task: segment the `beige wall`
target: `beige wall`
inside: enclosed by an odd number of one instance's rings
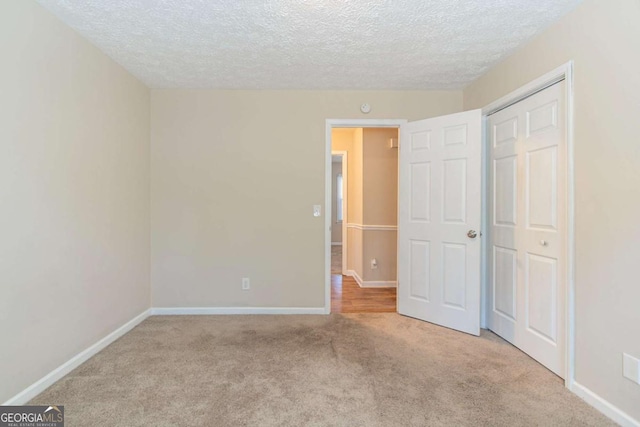
[[[398,173],[398,148],[389,148],[389,138],[398,138],[398,129],[372,128],[364,128],[363,136],[363,225],[397,225]],[[377,230],[363,230],[363,264],[361,277],[365,281],[396,281],[397,247],[397,231]],[[370,262],[374,257],[377,261],[378,267],[372,270]]]
[[[332,128],[332,151],[348,151],[354,148],[352,146],[354,140],[357,129],[355,128]]]
[[[348,196],[348,223],[362,224],[363,218],[363,194],[364,176],[363,141],[363,128],[355,129],[354,137],[350,154],[353,159],[349,161],[348,173],[350,178],[348,182],[349,187]]]
[[[640,202],[638,198],[640,186],[640,97],[640,3],[636,0],[620,0],[613,2],[586,0],[583,4],[511,57],[464,90],[464,109],[481,107],[570,60],[575,60],[575,135],[576,303],[576,381],[640,421],[640,386],[622,377],[622,352],[640,357],[640,288],[638,276],[638,261],[640,257]]]
[[[149,91],[118,65],[33,1],[1,1],[0,6],[0,51],[2,55],[0,86],[0,270],[1,274],[0,321],[0,402],[4,402],[148,308],[150,304],[149,249]]]
[[[360,223],[362,220],[363,169],[363,128],[334,128],[332,131],[332,151],[347,151],[347,223]],[[362,230],[350,228],[347,228],[347,232],[346,247],[342,247],[346,252],[347,263],[346,270],[353,271],[359,275],[363,274],[363,268],[362,261],[363,257],[362,250]]]
[[[363,230],[352,225],[397,225],[397,200],[398,150],[389,148],[389,138],[398,136],[398,129],[380,128],[334,128],[332,132],[332,151],[347,151],[348,165],[347,171],[348,179],[348,221],[352,226],[348,228],[347,250],[347,269],[356,272],[364,281],[396,281],[397,235],[395,231]],[[376,258],[380,266],[376,269],[370,269],[370,260]]]
[[[358,182],[358,176],[353,174],[356,169],[357,160],[353,151],[355,142],[357,138],[361,138],[362,130],[354,128],[334,128],[332,131],[331,141],[332,145],[332,151],[343,151],[347,152],[347,209],[357,209],[355,195],[356,194],[355,187]],[[332,242],[337,242],[336,238],[340,237],[339,241],[342,241],[342,227],[340,223],[339,227],[334,221],[332,232]],[[347,250],[347,269],[349,264],[349,254]],[[339,234],[336,233],[336,228],[340,229]],[[335,209],[335,202],[331,209]],[[349,211],[348,213],[346,222],[348,222]],[[333,182],[334,186],[335,189],[335,182]],[[350,208],[349,204],[353,205]],[[333,211],[332,214],[335,218]]]
[[[398,138],[398,128],[364,128],[363,133],[363,160],[364,164],[363,179],[363,223],[367,225],[397,225],[398,148],[389,148],[389,138]]]
[[[160,307],[183,306],[231,306],[320,307],[324,306],[324,218],[312,217],[312,205],[325,203],[325,120],[329,118],[403,118],[412,120],[460,111],[462,104],[461,92],[394,91],[240,91],[190,90],[151,90],[152,265],[153,305]],[[252,290],[247,293],[241,290],[241,277],[251,277]],[[372,104],[372,112],[364,117],[358,110],[362,101]]]
[[[397,278],[397,231],[392,231],[364,230],[362,240],[363,249],[362,256],[363,273],[361,276],[364,281],[375,281],[396,282]],[[378,266],[375,270],[371,268],[370,263],[374,257],[377,261]]]
[[[363,172],[364,168],[363,157],[363,128],[357,128],[354,132],[348,164],[348,201],[347,216],[348,220],[347,229],[347,269],[350,273],[355,272],[360,278],[364,274],[363,269],[363,231],[358,228],[352,228],[351,225],[356,224],[361,224],[363,216]]]
[[[363,232],[361,229],[348,227],[346,231],[348,236],[347,243],[347,269],[350,273],[355,272],[360,277],[362,277],[364,273],[363,268],[363,247],[364,243],[363,236]]]

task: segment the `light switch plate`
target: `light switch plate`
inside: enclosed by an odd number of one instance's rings
[[[623,353],[623,376],[640,385],[640,360],[628,354]]]
[[[321,205],[313,205],[313,216],[316,217],[320,217],[321,215]]]

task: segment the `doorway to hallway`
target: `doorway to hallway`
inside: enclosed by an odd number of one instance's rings
[[[354,278],[349,276],[344,276],[340,274],[331,274],[331,313],[351,313],[374,312],[396,312],[396,288],[364,288],[360,287]]]
[[[331,198],[330,225],[331,249],[330,253],[331,313],[352,312],[396,312],[397,260],[398,143],[398,128],[373,128],[334,128],[331,132],[331,159],[330,178]]]

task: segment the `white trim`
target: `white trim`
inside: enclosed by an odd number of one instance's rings
[[[269,315],[309,314],[325,314],[325,307],[156,307],[150,309],[150,315],[248,315],[252,314]]]
[[[397,281],[364,281],[358,274],[355,270],[346,270],[344,275],[348,276],[353,277],[357,284],[362,288],[397,288]]]
[[[332,163],[331,154],[331,134],[332,128],[380,128],[385,127],[394,128],[398,128],[403,124],[407,123],[407,119],[326,119],[325,126],[325,212],[330,212],[331,206],[331,167]],[[330,232],[331,222],[331,215],[325,215],[325,302],[324,313],[328,315],[331,311],[331,236]]]
[[[344,274],[345,276],[349,276],[354,278],[359,285],[360,285],[361,280],[359,276],[355,271],[356,270],[346,270]]]
[[[354,223],[348,223],[346,227],[348,228],[357,229],[365,231],[397,231],[397,225],[369,225]]]
[[[567,79],[572,76],[573,61],[570,61],[532,81],[502,97],[482,108],[482,115],[489,115],[499,110],[516,103],[525,98],[539,91],[553,83],[561,80],[562,78]]]
[[[480,327],[484,329],[489,329],[488,316],[490,309],[488,297],[489,283],[489,247],[490,226],[489,219],[491,208],[488,203],[489,170],[488,161],[489,163],[489,135],[488,118],[483,112],[482,119],[481,144],[482,142],[481,155],[481,233],[480,275],[480,305]]]
[[[365,288],[396,288],[397,286],[397,282],[395,281],[363,281],[360,285],[360,287]]]
[[[635,419],[586,387],[574,381],[573,382],[570,390],[590,405],[615,422],[624,427],[640,427],[640,421]]]
[[[138,315],[97,342],[79,353],[31,385],[24,390],[3,403],[3,405],[15,406],[24,405],[59,380],[98,353],[112,343],[130,331],[147,318],[150,314],[150,310],[146,310]]]
[[[565,386],[570,388],[575,380],[575,266],[575,165],[574,148],[575,144],[574,135],[574,89],[573,60],[565,65],[566,106],[567,110],[566,125],[567,155],[567,266],[567,285],[566,312],[567,322],[566,327],[567,345]]]
[[[567,288],[565,313],[566,319],[566,361],[565,386],[571,390],[575,380],[575,189],[574,160],[574,127],[573,104],[574,95],[573,60],[566,63],[482,108],[483,118],[486,122],[487,115],[519,101],[564,78],[566,90],[566,106],[567,110],[566,121],[567,157]],[[488,291],[488,268],[487,268],[482,282],[483,305],[481,309],[481,319],[486,320],[489,309],[486,296]],[[488,216],[487,196],[486,189],[482,199],[485,206],[484,215]],[[489,253],[486,243],[483,248],[486,253],[482,256],[486,265]],[[488,220],[483,221],[485,233],[488,237]],[[483,188],[488,185],[486,178]],[[485,146],[486,144],[486,129],[485,131]],[[483,163],[487,162],[486,155]]]
[[[339,243],[343,246],[341,269],[341,273],[344,274],[347,268],[347,248],[348,243],[347,226],[348,204],[348,151],[340,150],[333,151],[332,149],[331,154],[333,156],[341,156],[341,167],[343,190],[342,219],[340,226],[342,229],[342,242]],[[331,192],[333,189],[331,185]]]
[[[341,242],[331,242],[331,246],[341,246],[344,244]]]
[[[336,128],[397,128],[401,125],[407,123],[407,119],[327,119],[326,122],[327,127]]]
[[[355,270],[351,270],[350,273],[351,273],[350,275],[354,278],[357,283],[359,287],[362,287],[363,280]]]

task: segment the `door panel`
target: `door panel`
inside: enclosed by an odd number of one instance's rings
[[[554,259],[528,253],[526,264],[526,284],[527,316],[527,327],[555,343],[557,338],[557,332],[555,311],[557,304],[557,278],[556,267],[557,261]]]
[[[466,258],[467,248],[465,244],[449,243],[444,243],[442,252],[443,256],[443,303],[448,306],[460,308],[464,310],[466,307],[466,291],[467,283],[465,275],[466,271]]]
[[[443,161],[444,170],[443,197],[444,202],[443,207],[443,222],[448,223],[453,223],[464,224],[466,221],[465,214],[466,216],[466,169],[467,171],[466,159],[454,159]]]
[[[493,256],[494,264],[494,275],[493,279],[494,299],[494,308],[496,312],[511,320],[516,320],[516,294],[517,272],[517,252],[511,249],[494,246],[494,252]]]
[[[453,126],[448,126],[444,128],[444,145],[448,146],[455,145],[465,145],[467,140],[467,127],[466,123],[461,125]]]
[[[566,258],[566,158],[564,82],[561,82],[488,117],[490,173],[489,179],[490,233],[489,291],[490,311],[488,318],[491,329],[539,361],[561,377],[565,372],[565,320]]]
[[[414,151],[424,150],[428,150],[430,147],[431,131],[420,131],[422,132],[417,132],[411,135],[411,149]]]
[[[411,194],[410,200],[411,210],[411,220],[429,222],[430,220],[430,197],[431,167],[430,162],[418,162],[410,164],[411,172],[410,182]]]
[[[496,177],[493,190],[495,195],[494,200],[495,224],[506,226],[515,226],[517,221],[517,156],[510,156],[494,160],[494,176]]]
[[[426,241],[421,241],[411,240],[410,245],[411,258],[410,259],[410,298],[417,299],[423,301],[428,302],[430,298],[430,274],[429,270],[430,258],[430,242]]]
[[[557,190],[558,186],[557,177],[557,146],[552,146],[529,152],[526,153],[526,181],[527,185],[526,194],[526,201],[528,222],[528,226],[538,228],[556,229],[557,217]]]
[[[481,201],[481,111],[476,110],[468,112],[408,123],[401,126],[400,139],[399,222],[398,235],[399,246],[398,263],[398,313],[435,323],[479,336],[480,304],[480,245],[479,236]],[[477,230],[477,238],[467,237],[468,230]]]
[[[557,122],[558,100],[553,100],[553,101],[538,107],[531,109],[526,112],[527,122],[527,137],[530,137],[534,133],[543,131],[552,128],[557,128]]]
[[[493,146],[496,147],[501,144],[505,144],[510,142],[514,142],[517,140],[518,130],[518,117],[510,117],[502,122],[494,125],[493,136]]]

